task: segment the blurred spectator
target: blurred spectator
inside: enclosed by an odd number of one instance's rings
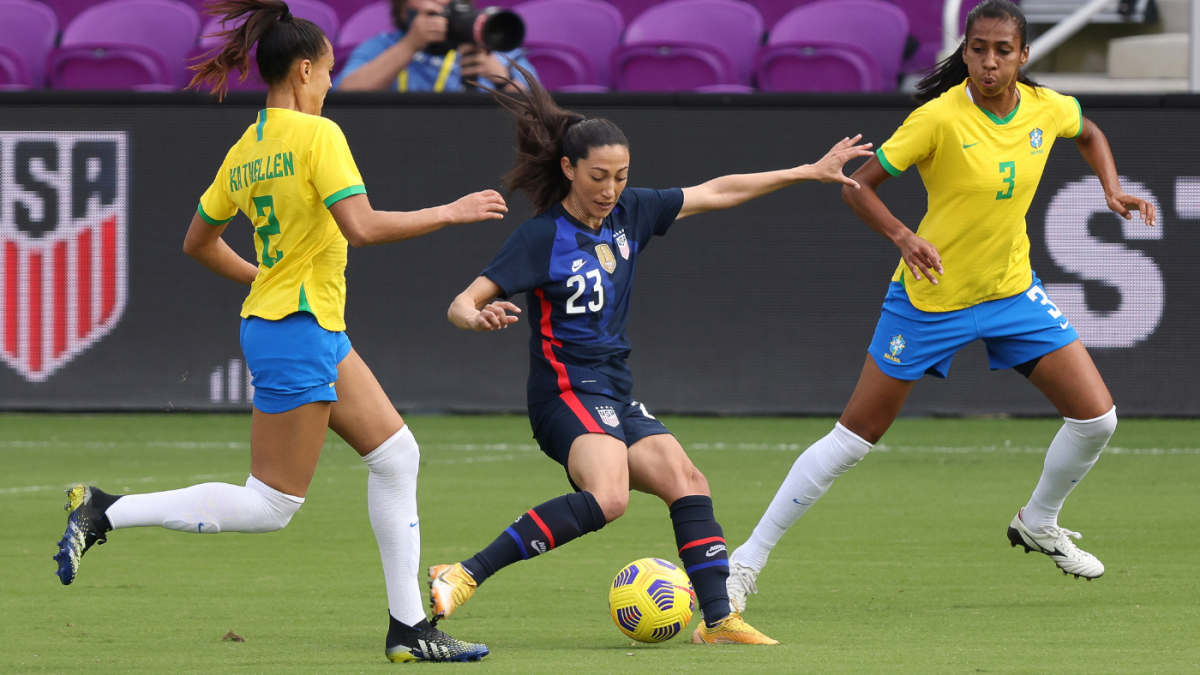
[[[396,28],[379,34],[359,45],[353,52],[333,83],[336,90],[347,91],[462,92],[472,84],[483,89],[499,86],[504,90],[513,86],[503,83],[497,78],[509,78],[523,87],[525,81],[522,75],[506,61],[505,56],[532,73],[535,69],[526,58],[524,49],[493,53],[475,45],[465,45],[444,54],[430,54],[428,48],[445,40],[448,20],[439,15],[449,0],[392,0],[392,17]]]

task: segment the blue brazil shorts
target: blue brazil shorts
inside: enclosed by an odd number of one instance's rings
[[[350,352],[351,344],[344,332],[332,332],[322,328],[310,312],[298,312],[276,321],[255,317],[244,318],[241,323],[240,340],[247,367],[250,371],[254,388],[254,406],[264,413],[281,413],[315,401],[338,401],[335,384],[338,377],[337,366]]]
[[[875,333],[868,351],[883,373],[899,380],[917,380],[927,373],[944,379],[949,371],[953,357],[963,347],[977,339],[985,341],[991,370],[1008,369],[1046,355],[1077,340],[1077,332],[1048,296],[1035,274],[1028,290],[1012,297],[984,302],[964,309],[944,312],[924,312],[912,306],[902,282],[891,282]]]
[[[534,436],[543,452],[566,468],[571,447],[575,439],[587,433],[605,433],[618,439],[629,446],[648,436],[670,433],[662,423],[649,413],[644,405],[636,401],[622,401],[606,396],[569,390],[553,400],[529,406],[529,417]]]

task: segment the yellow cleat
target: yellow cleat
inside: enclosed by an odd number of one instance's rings
[[[738,613],[732,613],[712,628],[708,628],[705,622],[701,622],[692,635],[692,644],[750,644],[771,645],[780,644],[777,640],[771,639],[745,622]]]
[[[433,615],[448,618],[453,614],[455,610],[471,598],[478,585],[473,578],[459,563],[448,565],[436,565],[428,568],[430,592],[430,600]]]

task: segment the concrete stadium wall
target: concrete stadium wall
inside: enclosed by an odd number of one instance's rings
[[[181,242],[198,200],[233,142],[255,119],[258,97],[235,96],[220,104],[199,95],[65,94],[0,94],[0,358],[0,410],[248,410],[248,388],[238,342],[239,309],[246,289],[213,276],[181,253]],[[733,210],[690,218],[653,243],[641,267],[629,329],[636,394],[652,411],[711,414],[833,414],[841,410],[854,386],[898,253],[846,209],[835,186],[802,184]],[[1062,311],[1079,328],[1124,415],[1199,415],[1200,252],[1200,102],[1196,97],[1082,98],[1084,113],[1108,133],[1125,186],[1157,201],[1161,226],[1152,230],[1110,215],[1089,169],[1068,140],[1056,147],[1027,219],[1035,269]],[[504,222],[457,227],[397,245],[350,251],[348,335],[400,409],[408,411],[507,411],[524,409],[528,328],[483,335],[460,332],[446,321],[444,311],[530,211],[516,195]],[[789,167],[818,159],[835,141],[858,132],[879,145],[902,122],[913,104],[900,97],[698,96],[576,96],[561,101],[582,113],[610,117],[625,129],[632,146],[631,185],[659,188],[693,185],[718,175]],[[513,160],[512,127],[501,112],[481,97],[331,96],[325,113],[345,130],[375,208],[411,210],[447,202],[467,192],[496,187]],[[905,413],[947,415],[1054,414],[1045,399],[1016,372],[988,372],[984,348],[978,342],[960,353],[948,381],[926,378],[914,391]],[[880,190],[898,217],[915,228],[925,209],[925,194],[914,169]],[[250,222],[239,215],[225,237],[240,254],[253,256]]]

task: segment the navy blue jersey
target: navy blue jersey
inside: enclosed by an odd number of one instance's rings
[[[530,342],[531,364],[528,385],[528,403],[541,403],[575,390],[631,401],[632,378],[625,361],[631,350],[625,334],[637,258],[654,235],[664,235],[683,206],[682,189],[657,190],[626,188],[598,231],[581,224],[559,204],[520,225],[481,274],[501,287],[503,299],[523,292],[527,294],[528,318],[532,333]]]

